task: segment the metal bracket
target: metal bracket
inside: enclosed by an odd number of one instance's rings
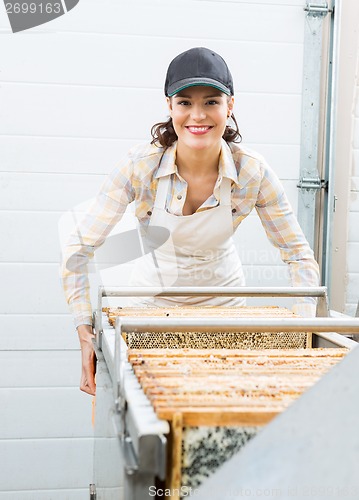
[[[325,294],[318,297],[316,311],[316,317],[330,317],[329,306],[327,292],[325,292]]]
[[[308,2],[307,1],[307,5],[304,7],[304,11],[308,12],[308,15],[315,17],[318,16],[325,16],[333,11],[332,9],[329,9],[328,4],[326,1],[325,4],[315,4]]]
[[[321,169],[318,164],[320,140],[319,132],[321,119],[321,78],[326,60],[323,56],[323,39],[327,13],[332,12],[329,8],[330,2],[323,0],[318,0],[311,2],[307,1],[304,8],[306,20],[304,24],[304,57],[302,91],[302,120],[299,182],[298,186],[301,190],[298,202],[298,221],[311,248],[315,248],[317,239],[316,222],[319,215],[318,211],[317,196],[326,185],[318,176],[328,177],[321,173]]]
[[[126,474],[131,475],[132,475],[139,470],[139,468],[136,456],[133,449],[131,437],[127,435],[124,439],[123,442],[123,451],[125,464],[125,468]]]
[[[127,406],[126,403],[126,399],[124,395],[124,371],[125,369],[124,364],[125,358],[125,354],[121,348],[121,336],[122,338],[121,325],[118,317],[116,320],[115,329],[116,334],[115,337],[115,377],[113,381],[114,387],[115,404],[115,408],[120,418],[121,425],[120,426],[120,433],[121,439],[125,439],[126,431],[126,421],[125,419]]]
[[[89,486],[90,500],[96,500],[97,496],[96,491],[96,485],[94,484],[90,484]]]
[[[310,189],[314,190],[327,189],[328,185],[328,181],[318,178],[320,177],[313,178],[315,177],[301,177],[297,185],[298,188],[307,190]]]
[[[93,326],[96,339],[96,342],[100,351],[102,348],[102,336],[103,332],[102,323],[102,309],[93,312]]]

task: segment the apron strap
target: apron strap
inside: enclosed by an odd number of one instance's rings
[[[231,179],[228,178],[223,176],[220,188],[220,205],[223,206],[231,206]]]
[[[157,190],[155,199],[154,203],[154,207],[161,209],[165,209],[167,195],[170,183],[170,175],[166,175],[168,176],[161,177],[158,182]]]

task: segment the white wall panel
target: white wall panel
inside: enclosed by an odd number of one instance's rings
[[[354,176],[359,177],[359,149],[353,149],[352,154],[352,175]],[[354,138],[353,139],[354,141]],[[357,143],[357,140],[356,141]]]
[[[291,43],[303,40],[303,1],[299,0],[274,2],[270,0],[263,2],[254,2],[242,1],[219,4],[215,1],[197,1],[185,0],[181,1],[155,0],[149,3],[145,0],[118,3],[114,0],[103,0],[100,7],[97,0],[88,0],[80,2],[70,13],[31,31],[34,33],[45,33],[58,34],[75,32],[79,35],[83,33],[130,35],[134,37],[146,35],[162,39],[177,38],[179,51],[190,37],[200,44],[202,39],[227,40],[269,41]],[[0,28],[10,33],[8,20],[3,12],[0,18]],[[26,32],[17,34],[19,38],[28,38]],[[154,57],[161,57],[162,50],[159,54],[148,54]],[[117,56],[113,54],[114,64]],[[204,22],[197,22],[200,18]]]
[[[273,6],[281,6],[285,7],[292,6],[303,6],[303,4],[302,0],[269,0],[255,0],[251,3],[258,6],[268,5]],[[242,3],[242,0],[218,0],[219,2],[228,3]],[[194,0],[196,1],[201,2],[205,2],[208,0]]]
[[[236,115],[240,130],[243,132],[243,137],[246,142],[260,142],[276,144],[297,145],[300,143],[300,131],[301,101],[300,96],[279,94],[280,95],[258,94],[249,94],[236,104]],[[275,126],[272,124],[275,116]]]
[[[1,310],[0,312],[13,315],[20,314],[32,315],[41,314],[68,314],[68,308],[60,281],[59,274],[59,266],[55,264],[0,264],[0,273],[2,277],[0,281],[0,294],[2,297]],[[97,305],[97,290],[99,285],[116,286],[125,285],[131,269],[130,265],[120,265],[116,271],[112,268],[98,274],[93,273],[89,276],[94,307]]]
[[[0,482],[2,491],[10,490],[34,490],[66,488],[82,488],[91,482],[92,472],[93,441],[89,438],[73,439],[9,440],[0,440]]]
[[[357,242],[349,242],[348,245],[348,269],[350,269],[350,272],[357,273],[359,273],[359,241]],[[359,300],[359,290],[357,291],[358,295],[358,302]]]
[[[353,199],[358,199],[359,197],[359,174],[358,176],[354,176],[354,174],[351,178],[351,183],[350,188],[351,194]]]
[[[9,173],[0,173],[0,188],[2,192],[0,199],[0,210],[17,210],[28,211],[57,212],[56,217],[60,218],[66,210],[71,210],[81,203],[95,197],[99,189],[104,178],[104,175],[87,175],[85,176],[76,174],[70,175],[46,173],[42,174],[19,173],[15,174]]]
[[[82,86],[23,84],[2,83],[1,92],[3,101],[2,110],[5,120],[0,121],[0,134],[75,137],[102,138],[116,138],[121,137],[129,139],[139,136],[143,139],[148,139],[150,128],[153,124],[153,109],[157,109],[156,122],[166,117],[166,107],[161,90],[137,89],[123,89]],[[141,120],[138,119],[138,110],[141,110]],[[18,106],[19,101],[23,102],[22,107]],[[136,111],[133,109],[136,102]]]
[[[74,349],[79,349],[79,342],[77,332],[74,326],[73,320],[70,314],[57,315],[45,314],[38,315],[30,314],[0,314],[0,322],[1,326],[0,333],[0,343],[2,350],[6,351],[11,350],[37,350],[41,349],[45,350]]]
[[[16,388],[12,387],[7,389],[0,389],[0,397],[2,408],[0,415],[0,421],[1,435],[3,439],[59,438],[80,437],[93,437],[93,429],[91,421],[92,409],[92,397],[82,392],[77,388],[60,388],[56,387],[48,388]]]
[[[354,132],[353,137],[353,149],[355,150],[359,150],[359,134],[355,132],[359,131],[359,100],[358,98],[358,102],[355,103],[356,105],[354,112],[353,123]]]
[[[19,262],[60,263],[60,251],[58,231],[58,223],[60,216],[58,213],[51,212],[9,211],[0,211],[0,224],[2,237],[7,244],[0,246],[0,262]]]
[[[299,151],[300,145],[270,144],[247,143],[248,146],[263,155],[266,160],[280,178],[282,180],[291,178],[298,181],[299,175],[299,161],[300,155]]]
[[[126,139],[140,138],[148,141],[150,128],[154,123],[168,117],[161,90],[98,88],[28,84],[30,85],[3,83],[1,90],[3,97],[3,113],[6,119],[0,123],[0,134],[75,137],[112,138],[122,137]],[[299,95],[277,94],[251,94],[237,100],[235,111],[240,128],[246,141],[294,145],[298,145],[300,140],[300,128],[301,100]],[[21,109],[17,105],[20,99],[23,103]],[[140,109],[141,119],[137,118]],[[275,116],[275,126],[272,124]],[[154,115],[153,109],[158,110]]]
[[[89,487],[85,488],[71,489],[52,490],[48,490],[22,491],[12,491],[0,492],[0,500],[65,500],[89,500]]]
[[[359,205],[359,81],[358,77],[359,59],[357,58],[356,62],[355,85],[353,94],[352,113],[352,122],[353,126],[352,131],[352,159],[348,210],[349,208],[348,219],[347,253],[346,284],[346,301],[345,308],[347,313],[354,316],[356,312],[359,301]],[[359,41],[356,33],[356,50],[359,46]],[[352,53],[357,55],[357,52]]]
[[[0,281],[0,294],[2,298],[1,308],[3,312],[10,314],[33,314],[40,313],[49,314],[68,313],[67,305],[65,301],[60,283],[59,274],[59,266],[55,264],[0,264],[0,273],[2,277]]]
[[[83,212],[77,211],[75,206],[72,213],[66,214],[42,211],[37,212],[19,211],[0,211],[0,224],[2,236],[6,243],[0,250],[0,261],[4,263],[26,263],[59,264],[61,260],[61,256],[62,246],[69,236],[76,220],[81,220],[83,216]],[[115,228],[122,231],[130,229],[128,216],[124,216]],[[135,216],[132,217],[133,223],[135,223]]]
[[[352,191],[350,194],[350,198],[349,205],[350,212],[354,213],[355,212],[359,212],[359,193],[357,192]]]
[[[359,212],[350,212],[349,215],[349,226],[348,241],[353,242],[359,242],[359,230],[358,232],[359,224]]]
[[[0,388],[23,387],[73,387],[77,388],[79,386],[81,371],[81,355],[79,350],[73,351],[50,351],[45,350],[41,351],[0,351]]]
[[[10,39],[11,50],[4,52],[0,55],[4,75],[3,79],[7,82],[37,82],[58,84],[89,85],[96,87],[104,87],[163,89],[166,66],[178,49],[178,40],[169,37],[164,47],[161,38],[145,37],[129,37],[125,35],[114,35],[103,37],[103,35],[85,34],[80,38],[77,34],[71,34],[48,38],[48,45],[44,45],[42,37],[30,37],[26,50],[33,55],[30,59],[25,56],[22,39],[18,37]],[[259,42],[216,40],[209,40],[200,41],[202,45],[212,47],[220,53],[229,53],[228,64],[235,69],[234,76],[235,88],[239,95],[255,92],[301,94],[302,65],[297,62],[302,60],[302,45],[298,43]],[[138,66],[133,64],[133,53],[143,54],[144,48],[148,54],[161,52],[161,57],[145,57]],[[62,57],[64,43],[73,46],[72,57],[64,64],[59,66],[58,61]],[[41,64],[51,46],[52,57],[46,66]],[[196,46],[196,40],[185,40],[188,47]],[[131,45],[131,51],[123,51],[123,45]],[[13,57],[14,53],[19,55],[22,65],[18,65],[18,59]],[[258,68],[261,68],[262,78],[258,78]],[[116,62],[114,65],[114,54],[116,54]],[[96,73],[92,70],[96,66]]]
[[[347,298],[347,303],[357,305],[359,300],[359,273],[353,272],[351,272],[348,276]]]
[[[70,140],[64,137],[8,136],[0,136],[0,146],[2,161],[0,165],[0,171],[28,173],[39,173],[94,174],[107,174],[128,150],[140,142],[139,138],[131,140],[113,139],[76,138]]]

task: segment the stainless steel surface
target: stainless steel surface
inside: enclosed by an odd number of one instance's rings
[[[320,295],[317,300],[316,315],[318,317],[329,317],[330,315],[329,305],[328,300],[327,293],[326,291],[324,295]]]
[[[156,477],[163,480],[166,474],[167,444],[166,436],[170,430],[168,422],[159,420],[154,411],[152,406],[144,394],[136,377],[133,372],[131,367],[126,358],[126,351],[127,347],[121,336],[115,333],[115,329],[106,327],[105,321],[103,321],[104,327],[102,337],[102,350],[99,355],[105,362],[102,370],[106,369],[110,383],[106,383],[107,391],[112,390],[112,405],[110,418],[122,453],[122,463],[123,471],[118,471],[119,475],[124,473],[124,498],[137,500],[148,497],[149,487],[155,484]],[[101,415],[102,419],[108,421],[109,415]]]
[[[312,347],[317,348],[329,348],[342,347],[350,349],[357,347],[357,342],[346,336],[335,332],[321,332],[317,335],[313,335],[312,343]]]
[[[123,441],[123,448],[125,467],[125,471],[128,475],[132,475],[139,470],[139,464],[132,445],[132,440],[130,436],[126,436]]]
[[[125,417],[126,430],[131,438],[131,445],[138,464],[141,470],[153,474],[164,481],[166,474],[166,456],[167,438],[164,436],[169,433],[169,427],[168,422],[163,422],[164,426],[167,426],[166,433],[161,432],[148,434],[146,430],[141,430],[142,425],[141,421],[144,417],[143,413],[138,413],[141,409],[128,404]]]
[[[121,449],[121,444],[116,431],[114,416],[115,415],[114,400],[112,388],[112,383],[102,351],[97,350],[96,391],[96,410],[94,432],[94,452],[93,475],[92,483],[96,486],[97,500],[104,499],[109,499],[124,500],[123,489],[124,480],[123,463],[123,453]]]

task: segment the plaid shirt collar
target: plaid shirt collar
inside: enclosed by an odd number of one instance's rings
[[[220,156],[219,161],[219,176],[228,178],[239,185],[238,178],[238,173],[232,156],[232,152],[228,144],[222,139]],[[155,178],[159,178],[176,173],[178,173],[177,166],[175,162],[176,158],[177,140],[173,145],[166,149],[163,155],[158,169],[154,176]]]

